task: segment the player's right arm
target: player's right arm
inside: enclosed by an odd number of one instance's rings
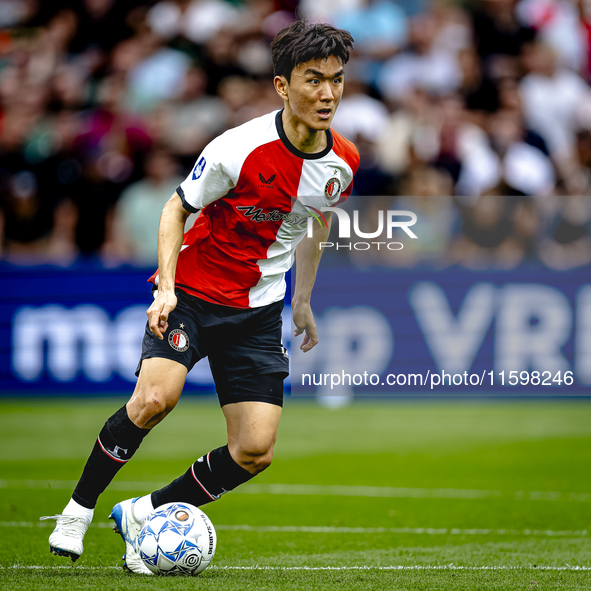
[[[147,312],[149,328],[159,339],[163,340],[163,335],[168,327],[168,315],[177,306],[177,298],[175,294],[175,276],[177,261],[183,241],[185,223],[190,214],[183,206],[180,196],[175,192],[164,207],[160,218],[158,240],[158,261],[159,265],[158,284],[158,292]]]
[[[213,140],[203,151],[192,170],[165,206],[160,218],[158,242],[158,294],[147,311],[149,328],[162,341],[168,326],[168,315],[176,307],[175,282],[176,267],[184,236],[184,225],[188,216],[201,210],[209,204],[226,195],[236,184],[240,168],[232,157],[232,136],[227,133]]]

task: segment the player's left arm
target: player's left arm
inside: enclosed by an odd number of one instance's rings
[[[315,220],[312,237],[305,236],[296,249],[296,258],[297,264],[296,281],[292,305],[292,315],[295,328],[294,336],[298,336],[305,332],[305,336],[300,348],[304,352],[311,350],[318,342],[317,330],[310,303],[312,290],[314,285],[319,264],[323,250],[321,243],[325,243],[328,239],[331,225],[331,213],[325,213],[327,227],[321,227]]]

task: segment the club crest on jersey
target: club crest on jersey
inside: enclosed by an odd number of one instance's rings
[[[186,351],[189,347],[189,339],[187,334],[184,330],[176,329],[171,331],[168,338],[168,342],[170,346],[178,352],[182,352]]]
[[[339,197],[341,190],[341,184],[340,179],[336,177],[332,177],[332,178],[328,180],[325,186],[324,193],[327,198],[332,201]]]
[[[206,161],[204,157],[201,157],[194,167],[192,176],[192,180],[196,180],[200,178],[206,165]]]

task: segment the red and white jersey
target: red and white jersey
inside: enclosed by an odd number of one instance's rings
[[[307,232],[308,218],[322,207],[337,206],[351,194],[353,177],[359,164],[359,155],[354,145],[334,131],[327,130],[327,146],[322,152],[309,154],[299,151],[287,140],[282,123],[282,110],[262,116],[226,132],[211,142],[203,151],[190,174],[177,190],[187,211],[201,211],[193,226],[185,235],[176,270],[175,285],[190,294],[212,303],[238,308],[252,308],[264,306],[283,299],[286,287],[284,275],[292,265],[295,248]]]

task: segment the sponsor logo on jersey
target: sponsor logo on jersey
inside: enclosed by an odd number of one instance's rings
[[[204,157],[201,157],[196,164],[193,170],[192,176],[192,180],[196,180],[200,178],[206,165],[206,161]]]
[[[328,180],[325,186],[324,192],[325,196],[330,200],[328,201],[333,201],[338,198],[341,192],[341,183],[339,177],[333,177]]]
[[[189,347],[189,339],[187,334],[184,330],[176,329],[171,331],[168,338],[168,342],[170,346],[178,352],[182,352],[186,351]]]
[[[274,221],[272,222],[280,221],[284,221],[295,224],[299,224],[307,219],[307,216],[303,216],[292,212],[282,212],[278,210],[274,210],[270,212],[266,212],[259,208],[252,206],[239,206],[235,208],[244,214],[244,216],[256,222]]]
[[[264,188],[273,188],[272,184],[274,180],[276,177],[276,175],[273,175],[266,179],[264,177],[260,172],[258,175],[260,180],[262,184],[259,185],[259,187]]]

